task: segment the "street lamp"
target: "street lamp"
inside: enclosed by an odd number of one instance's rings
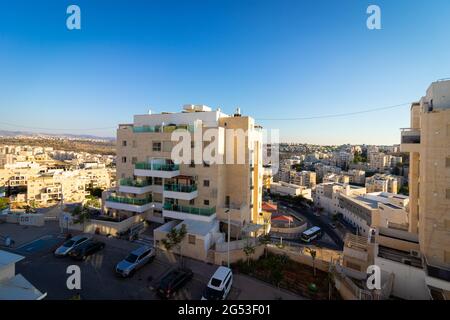
[[[228,208],[227,210],[226,208],[225,213],[228,214],[228,239],[227,256],[227,263],[229,269],[230,267],[230,226],[231,220],[230,216],[231,216],[229,212],[231,211]]]

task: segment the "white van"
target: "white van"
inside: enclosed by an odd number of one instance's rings
[[[231,290],[233,279],[232,269],[223,266],[220,266],[211,278],[202,296],[202,300],[225,300]]]

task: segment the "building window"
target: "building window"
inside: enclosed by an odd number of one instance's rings
[[[132,164],[136,164],[137,162],[137,157],[132,157]]]
[[[126,157],[122,157],[122,163],[126,163],[127,162],[127,158]]]
[[[205,187],[209,187],[210,185],[210,181],[208,180],[203,180],[203,186]]]
[[[126,147],[127,145],[127,141],[125,140],[122,141],[122,146]]]
[[[195,205],[195,199],[191,199],[189,202],[190,205]]]
[[[195,168],[195,162],[192,160],[191,159],[190,166],[190,167]]]
[[[161,150],[161,142],[153,142],[152,146],[152,150],[158,152],[162,151]]]
[[[156,185],[162,185],[162,178],[158,177],[154,177],[153,180],[153,184]]]
[[[204,205],[208,206],[210,204],[209,200],[204,200]]]
[[[225,207],[227,207],[227,209],[230,205],[230,196],[226,196],[225,199]]]
[[[189,234],[188,237],[188,243],[191,244],[195,245],[196,241],[196,236],[194,235]]]

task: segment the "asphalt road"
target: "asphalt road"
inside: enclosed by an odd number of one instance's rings
[[[338,250],[342,250],[344,244],[341,238],[337,232],[327,223],[315,215],[311,209],[305,206],[299,207],[288,202],[280,200],[277,200],[279,204],[289,208],[294,212],[292,212],[293,216],[298,215],[297,218],[300,218],[300,216],[305,216],[312,224],[320,227],[323,231],[325,233],[331,238],[336,245]]]

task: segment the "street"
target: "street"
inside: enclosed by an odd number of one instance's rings
[[[15,246],[9,250],[27,257],[16,264],[16,273],[20,273],[43,292],[47,292],[47,299],[53,300],[70,299],[79,293],[82,299],[133,300],[159,299],[154,289],[162,277],[173,268],[177,267],[179,262],[170,259],[165,252],[158,252],[156,259],[141,269],[131,278],[122,279],[115,274],[115,265],[141,244],[102,236],[94,236],[106,244],[106,248],[89,257],[84,262],[75,261],[68,257],[62,258],[53,257],[53,250],[66,239],[60,233],[56,222],[47,222],[44,227],[31,227],[25,228],[19,225],[5,224],[0,225],[0,234],[6,233],[16,240]],[[228,299],[235,300],[239,299],[262,300],[283,299],[303,299],[294,294],[276,288],[259,280],[244,275],[236,274],[234,278],[233,286]],[[193,270],[195,276],[175,295],[174,299],[199,300],[207,283],[217,267],[200,261],[184,258],[185,265]],[[66,285],[67,278],[71,276],[65,272],[70,265],[79,265],[81,272],[81,290],[69,290]]]

